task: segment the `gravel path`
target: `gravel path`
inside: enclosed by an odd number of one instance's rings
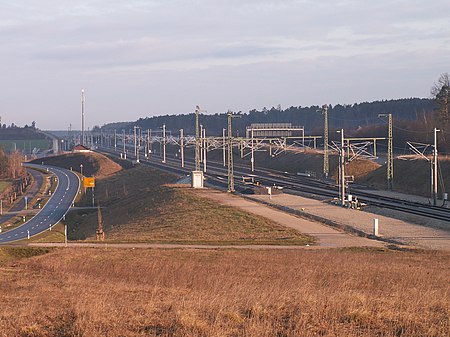
[[[260,200],[302,211],[306,216],[311,215],[331,220],[336,223],[341,225],[350,227],[368,234],[373,234],[373,221],[376,217],[379,222],[379,233],[383,238],[398,241],[405,244],[419,248],[442,250],[450,250],[450,231],[434,228],[424,226],[386,216],[353,209],[348,209],[325,202],[287,194],[274,195],[270,200],[268,196],[252,196],[251,199]],[[397,213],[396,216],[401,216]]]
[[[322,224],[318,222],[296,216],[280,210],[262,204],[256,201],[252,201],[238,196],[216,190],[206,188],[197,190],[199,195],[207,197],[227,206],[237,207],[251,213],[265,217],[285,226],[296,229],[305,234],[315,237],[318,241],[319,247],[361,247],[365,246],[376,247],[381,247],[385,244],[376,240],[371,240],[367,238],[351,235],[343,231]],[[277,198],[273,197],[272,201],[278,200],[283,201]]]

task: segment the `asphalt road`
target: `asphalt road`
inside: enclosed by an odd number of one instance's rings
[[[58,180],[57,188],[44,207],[33,218],[16,228],[0,234],[0,244],[7,243],[24,239],[27,239],[28,235],[31,237],[51,228],[58,223],[69,210],[78,192],[80,183],[78,176],[70,170],[54,167],[26,163],[25,166],[32,168],[44,169],[48,168],[48,170],[56,175]]]

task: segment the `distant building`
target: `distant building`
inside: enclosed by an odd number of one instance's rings
[[[83,145],[79,144],[74,147],[72,151],[75,153],[91,152],[91,150]]]

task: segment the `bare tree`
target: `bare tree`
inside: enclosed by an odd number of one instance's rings
[[[435,109],[438,121],[442,122],[441,127],[446,128],[447,127],[450,119],[449,113],[450,97],[450,77],[448,73],[444,73],[439,76],[438,82],[433,85],[431,89],[431,93],[435,101],[436,106]]]

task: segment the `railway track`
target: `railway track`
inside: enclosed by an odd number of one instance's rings
[[[249,176],[258,181],[264,186],[277,186],[295,194],[298,193],[315,197],[326,198],[339,198],[338,186],[330,182],[317,179],[305,176],[263,168],[259,168],[253,173],[249,167],[234,164],[235,186],[238,191],[243,191],[247,186],[239,178],[243,176]],[[365,204],[382,208],[391,209],[428,218],[447,222],[450,228],[450,209],[417,202],[377,195],[362,190],[352,186],[351,194],[357,197],[359,201]],[[194,162],[185,158],[185,166],[183,169],[180,164],[180,159],[166,157],[166,163],[161,163],[161,158],[154,156],[147,158],[140,156],[140,163],[151,166],[180,175],[189,175],[194,168]],[[221,163],[209,161],[207,173],[205,175],[207,182],[221,188],[227,188],[227,168]],[[110,154],[117,155],[114,151],[108,148],[102,148],[98,151]]]

